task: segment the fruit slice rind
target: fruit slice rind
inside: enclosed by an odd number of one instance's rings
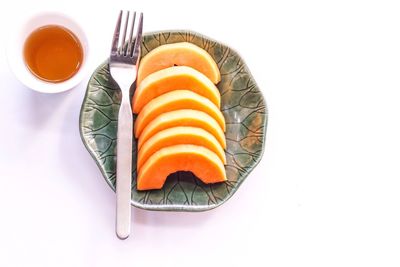
[[[223,131],[225,130],[225,120],[223,116],[221,111],[206,98],[195,93],[189,90],[175,90],[170,92],[163,94],[155,98],[148,103],[142,110],[139,114],[135,122],[135,136],[139,137],[144,128],[155,118],[161,114],[167,112],[175,110],[184,109],[191,109],[203,111],[212,117],[216,120]]]
[[[142,145],[152,136],[158,132],[168,128],[179,126],[189,126],[202,128],[212,134],[219,142],[224,150],[226,147],[226,142],[224,134],[216,120],[207,114],[201,111],[188,109],[182,109],[163,113],[157,117],[144,128],[140,135],[138,139],[138,149],[141,149]]]
[[[206,76],[194,69],[186,66],[179,66],[175,67],[172,67],[160,70],[151,74],[144,79],[137,87],[132,100],[133,113],[140,113],[143,108],[148,102],[162,94],[175,90],[186,89],[194,92],[207,98],[219,108],[220,108],[221,97],[218,89]]]
[[[215,153],[208,149],[200,146],[183,144],[166,147],[159,150],[155,153],[146,161],[138,172],[137,181],[137,189],[140,190],[161,189],[164,184],[168,175],[180,171],[190,171],[198,178],[205,183],[214,183],[226,181],[226,174],[224,166],[221,160]]]
[[[220,81],[221,77],[219,69],[216,63],[208,52],[194,44],[187,42],[180,42],[178,43],[168,44],[162,45],[150,51],[147,55],[142,58],[138,71],[138,83],[139,83],[150,74],[154,72],[168,67],[177,66],[189,66],[201,72],[206,76],[214,83],[216,84]]]
[[[169,128],[161,131],[157,133],[145,142],[138,152],[137,161],[137,169],[139,170],[146,160],[153,154],[159,150],[165,147],[174,145],[185,144],[190,144],[195,145],[202,146],[214,152],[221,160],[225,165],[226,159],[224,151],[221,146],[217,140],[213,135],[201,128],[196,127],[180,126],[176,126],[178,127]]]

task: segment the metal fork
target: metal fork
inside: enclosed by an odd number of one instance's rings
[[[124,26],[121,34],[121,28],[123,12],[121,9],[117,22],[114,33],[109,61],[109,65],[111,76],[121,88],[122,98],[118,116],[117,149],[116,191],[116,234],[121,239],[125,239],[130,235],[131,215],[131,192],[132,170],[132,155],[133,121],[132,111],[130,101],[130,88],[135,84],[140,56],[140,45],[142,40],[143,14],[140,13],[135,40],[133,42],[133,35],[136,16],[136,12],[133,12],[131,27],[128,39],[126,40],[129,21],[130,11],[127,12]]]

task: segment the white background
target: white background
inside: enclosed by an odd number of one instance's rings
[[[86,1],[12,1],[8,9],[2,4],[0,19],[1,77],[0,122],[0,266],[108,266],[361,266],[400,266],[400,7],[397,1],[365,1],[346,0],[324,1],[192,1],[110,1],[106,4]],[[24,88],[9,71],[2,48],[7,38],[6,31],[14,29],[10,19],[14,16],[24,18],[26,13],[50,9],[61,10],[80,20],[89,37],[92,69],[106,58],[117,13],[120,8],[145,11],[145,31],[173,29],[188,29],[200,32],[227,44],[238,51],[246,61],[267,101],[269,110],[268,132],[264,157],[235,195],[223,206],[205,213],[151,212],[133,209],[133,235],[126,241],[119,241],[114,234],[115,199],[112,190],[107,186],[94,162],[86,151],[79,137],[78,117],[87,79],[71,92],[54,95],[39,94]]]

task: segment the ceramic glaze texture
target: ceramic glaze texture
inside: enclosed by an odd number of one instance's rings
[[[226,153],[227,163],[225,167],[228,181],[222,183],[212,184],[204,184],[189,172],[178,172],[169,176],[163,188],[159,190],[141,191],[136,191],[136,174],[137,140],[133,141],[132,205],[141,208],[152,210],[197,211],[209,210],[222,204],[233,195],[252,170],[261,159],[264,148],[267,120],[267,110],[265,101],[255,81],[241,57],[233,50],[222,44],[197,33],[185,31],[170,31],[146,34],[143,39],[142,50],[142,56],[160,45],[185,41],[193,43],[206,50],[214,59],[217,63],[221,73],[221,81],[217,86],[221,94],[221,109],[225,118],[227,129],[225,135],[227,143]],[[107,62],[102,64],[96,69],[89,82],[81,110],[79,125],[82,139],[86,147],[96,162],[108,184],[115,190],[116,166],[116,139],[118,111],[121,95],[117,85],[111,78]]]

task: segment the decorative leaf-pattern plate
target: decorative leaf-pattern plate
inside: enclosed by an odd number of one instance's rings
[[[209,210],[222,204],[234,194],[241,184],[261,159],[264,147],[267,119],[267,108],[261,92],[241,57],[234,51],[223,44],[196,33],[185,31],[165,31],[145,35],[142,46],[142,56],[146,55],[151,50],[163,44],[180,42],[185,41],[193,43],[206,50],[218,64],[221,72],[221,81],[217,86],[221,94],[221,109],[226,120],[227,128],[226,133],[227,147],[226,151],[227,161],[226,170],[228,182],[214,184],[204,184],[189,172],[179,172],[169,176],[163,188],[159,190],[141,191],[136,190],[136,159],[137,145],[135,139],[133,143],[133,160],[132,205],[140,208],[153,210],[196,211]],[[97,164],[110,187],[115,191],[116,165],[116,137],[118,112],[121,95],[115,82],[111,79],[107,62],[105,62],[96,69],[89,81],[80,114],[80,131],[83,142]]]

